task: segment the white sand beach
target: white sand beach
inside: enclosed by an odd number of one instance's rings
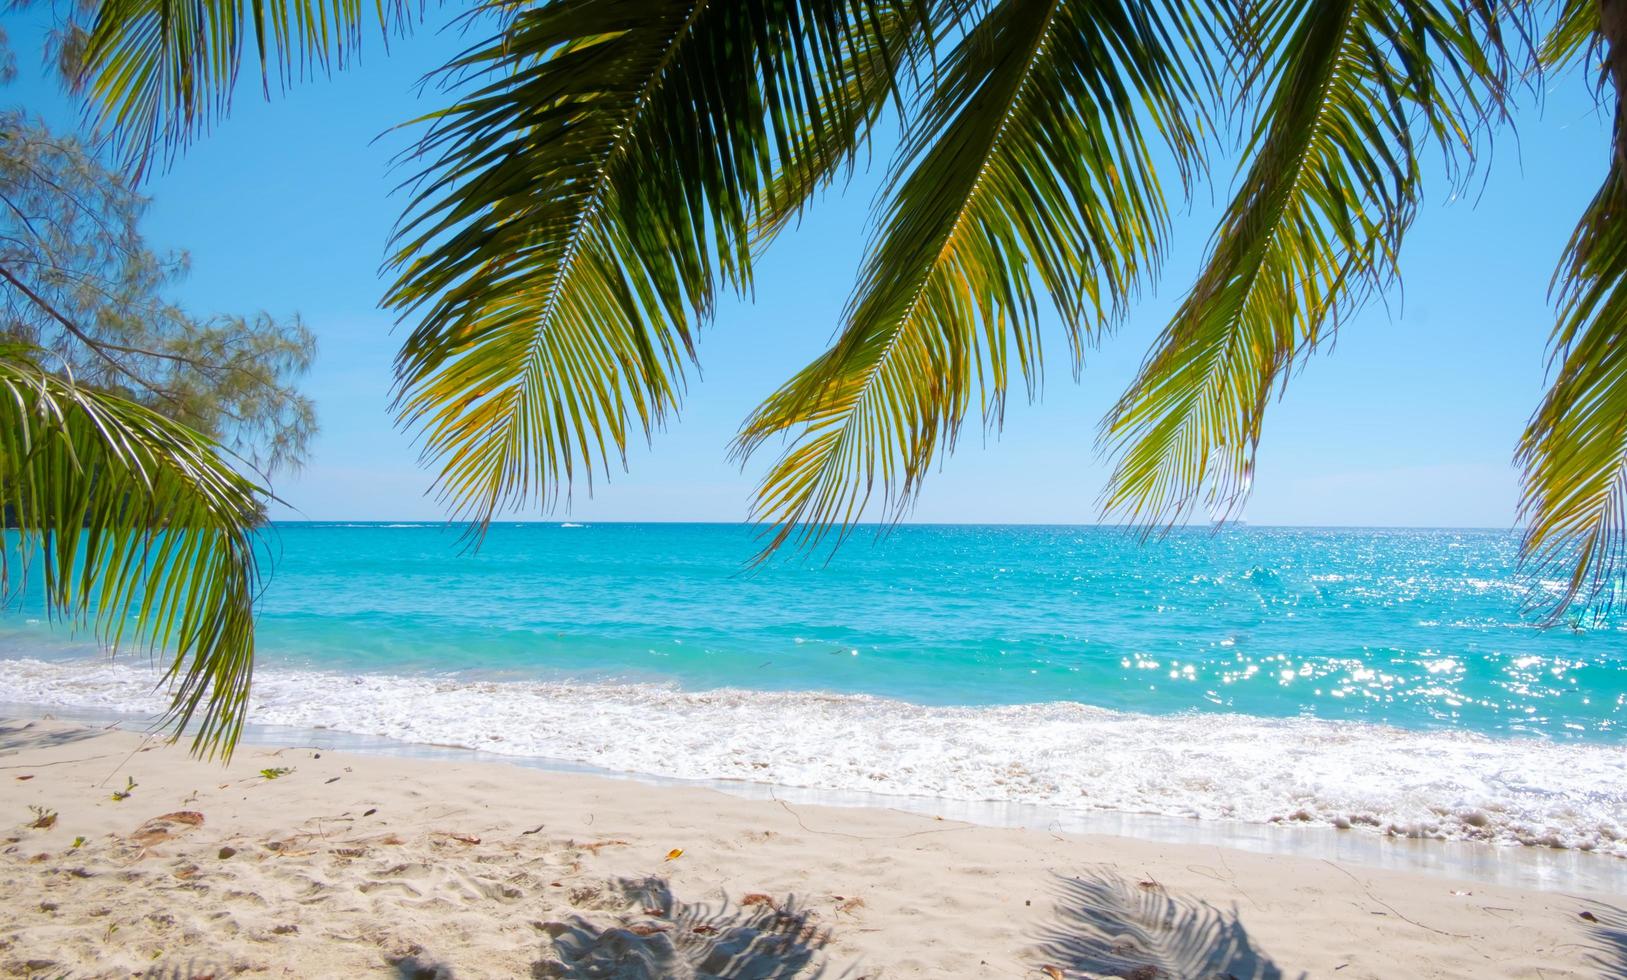
[[[1595,977],[1627,974],[1627,918],[1616,895],[1534,890],[1226,848],[979,826],[893,810],[811,806],[589,775],[540,772],[500,763],[463,763],[245,745],[226,768],[132,732],[39,719],[0,725],[3,834],[0,971],[12,976],[585,977],[1239,977]]]

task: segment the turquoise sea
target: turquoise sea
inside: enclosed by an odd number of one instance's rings
[[[254,720],[545,757],[683,778],[737,778],[818,788],[1240,819],[1327,823],[1391,833],[1556,844],[1627,854],[1627,620],[1591,619],[1542,629],[1527,604],[1546,584],[1520,574],[1515,534],[1501,531],[1224,528],[1183,530],[1146,542],[1118,528],[905,525],[878,539],[861,532],[829,561],[780,561],[752,570],[756,530],[736,525],[563,523],[498,525],[472,554],[454,529],[432,524],[280,523],[267,538],[271,576],[262,600]],[[90,644],[51,627],[25,606],[0,617],[0,702],[151,712],[161,703],[143,656],[108,661]]]

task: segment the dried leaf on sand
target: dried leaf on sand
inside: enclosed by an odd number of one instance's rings
[[[597,854],[602,848],[614,846],[628,846],[628,841],[617,839],[612,839],[577,845],[578,849]]]
[[[204,823],[204,816],[196,811],[176,811],[152,818],[146,821],[127,838],[132,842],[145,847],[173,838]]]

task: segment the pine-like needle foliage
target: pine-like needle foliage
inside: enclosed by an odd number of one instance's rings
[[[216,444],[136,403],[79,386],[42,371],[12,350],[0,358],[0,510],[6,518],[5,547],[0,553],[0,586],[8,598],[38,587],[50,613],[90,626],[109,647],[128,642],[173,655],[165,677],[174,695],[167,721],[177,735],[195,720],[194,751],[229,754],[242,728],[254,654],[252,603],[258,584],[255,534],[260,489],[223,462]]]
[[[1399,247],[1419,204],[1421,151],[1431,140],[1445,151],[1450,169],[1473,155],[1482,123],[1499,112],[1508,72],[1499,7],[1430,0],[1333,0],[1314,3],[1273,1],[1258,6],[1258,20],[1245,26],[1259,47],[1236,45],[1255,64],[1244,88],[1267,87],[1245,151],[1246,169],[1216,233],[1205,268],[1104,426],[1103,440],[1118,457],[1104,500],[1108,509],[1149,525],[1181,521],[1201,502],[1215,516],[1225,515],[1248,492],[1265,406],[1294,363],[1332,333],[1340,321],[1395,277]]]
[[[966,32],[947,59],[901,150],[886,212],[834,346],[768,399],[745,424],[737,449],[747,455],[773,436],[791,433],[793,441],[760,485],[756,517],[777,525],[764,554],[792,539],[813,548],[831,528],[851,528],[879,485],[891,516],[907,508],[939,448],[952,443],[977,387],[985,420],[997,424],[1013,368],[1033,387],[1041,365],[1040,310],[1045,299],[1059,314],[1076,361],[1088,337],[1131,292],[1158,255],[1167,208],[1153,162],[1162,151],[1186,164],[1199,138],[1189,111],[1199,98],[1189,56],[1198,50],[1187,9],[1126,1],[1001,0]]]
[[[697,323],[709,313],[717,284],[748,285],[752,248],[844,164],[886,100],[904,50],[919,37],[909,5],[874,0],[555,0],[539,4],[498,4],[501,30],[448,67],[465,94],[434,117],[414,156],[427,162],[398,242],[390,304],[419,319],[397,361],[401,418],[423,432],[425,460],[439,469],[438,490],[457,515],[483,526],[497,510],[554,496],[622,455],[633,432],[649,433],[677,403]]]
[[[37,358],[60,377],[143,404],[227,447],[234,457],[265,473],[303,463],[317,427],[314,402],[299,391],[297,381],[314,362],[315,337],[298,318],[275,318],[268,314],[196,316],[169,296],[188,271],[187,254],[153,249],[140,228],[149,202],[134,192],[127,177],[105,167],[90,147],[75,137],[58,136],[20,114],[0,112],[0,346],[11,344],[50,352]]]

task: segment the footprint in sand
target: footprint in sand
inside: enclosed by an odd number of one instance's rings
[[[486,899],[506,903],[515,901],[523,897],[524,893],[521,889],[507,883],[492,879],[453,872],[450,876],[454,888],[460,891],[467,900]]]
[[[428,877],[434,870],[430,865],[418,862],[396,864],[382,873],[394,878],[417,880]]]
[[[390,881],[368,880],[356,886],[360,892],[371,895],[376,892],[395,893],[414,898],[421,898],[423,893],[408,883],[401,881]]]

